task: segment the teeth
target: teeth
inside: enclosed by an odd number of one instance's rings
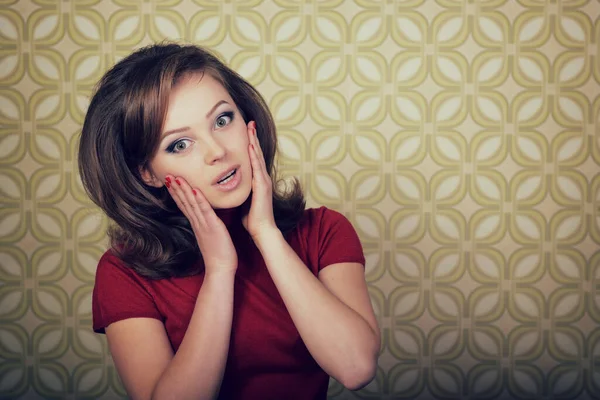
[[[222,180],[218,182],[218,184],[222,184],[226,183],[232,179],[236,171],[237,170],[233,170],[227,177]]]

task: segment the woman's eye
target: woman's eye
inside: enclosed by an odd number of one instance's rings
[[[168,152],[173,153],[179,153],[185,150],[189,147],[189,143],[188,145],[189,140],[185,139],[184,139],[177,141],[170,145],[167,149]]]
[[[227,125],[232,121],[233,117],[233,112],[226,112],[218,117],[215,123],[216,128],[221,128]]]

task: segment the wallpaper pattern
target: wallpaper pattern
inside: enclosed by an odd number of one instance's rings
[[[0,15],[0,397],[28,399],[120,398],[125,396],[103,337],[91,332],[91,293],[97,260],[106,248],[106,220],[84,195],[77,172],[76,147],[92,86],[110,66],[139,46],[162,40],[178,40],[206,45],[262,91],[278,124],[281,172],[301,178],[311,206],[325,205],[345,213],[359,232],[367,258],[366,274],[383,337],[377,377],[368,387],[352,394],[332,380],[329,393],[331,399],[547,399],[600,397],[600,49],[600,1],[520,0],[293,1],[113,0],[1,0]]]

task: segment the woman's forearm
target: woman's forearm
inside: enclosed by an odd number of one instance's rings
[[[213,399],[218,396],[228,354],[231,331],[233,311],[233,295],[235,271],[227,271],[205,275],[204,281],[199,292],[190,322],[181,344],[178,350],[159,380],[153,393],[153,399]]]
[[[364,318],[333,295],[306,266],[286,241],[280,231],[272,231],[255,241],[263,256],[270,274],[300,335],[312,356],[327,373],[349,388],[359,387],[371,379],[379,346],[379,337]]]

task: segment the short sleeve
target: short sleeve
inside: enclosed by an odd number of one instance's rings
[[[320,270],[332,264],[347,262],[356,262],[365,265],[365,259],[362,246],[360,240],[356,231],[349,220],[342,214],[336,211],[323,207],[318,210],[322,212],[319,233],[319,241],[318,269]]]
[[[96,333],[105,333],[105,328],[113,322],[130,318],[145,317],[163,320],[161,314],[158,310],[155,303],[144,282],[144,278],[125,266],[119,259],[107,251],[100,260],[97,268],[92,298],[92,307],[93,329]]]

